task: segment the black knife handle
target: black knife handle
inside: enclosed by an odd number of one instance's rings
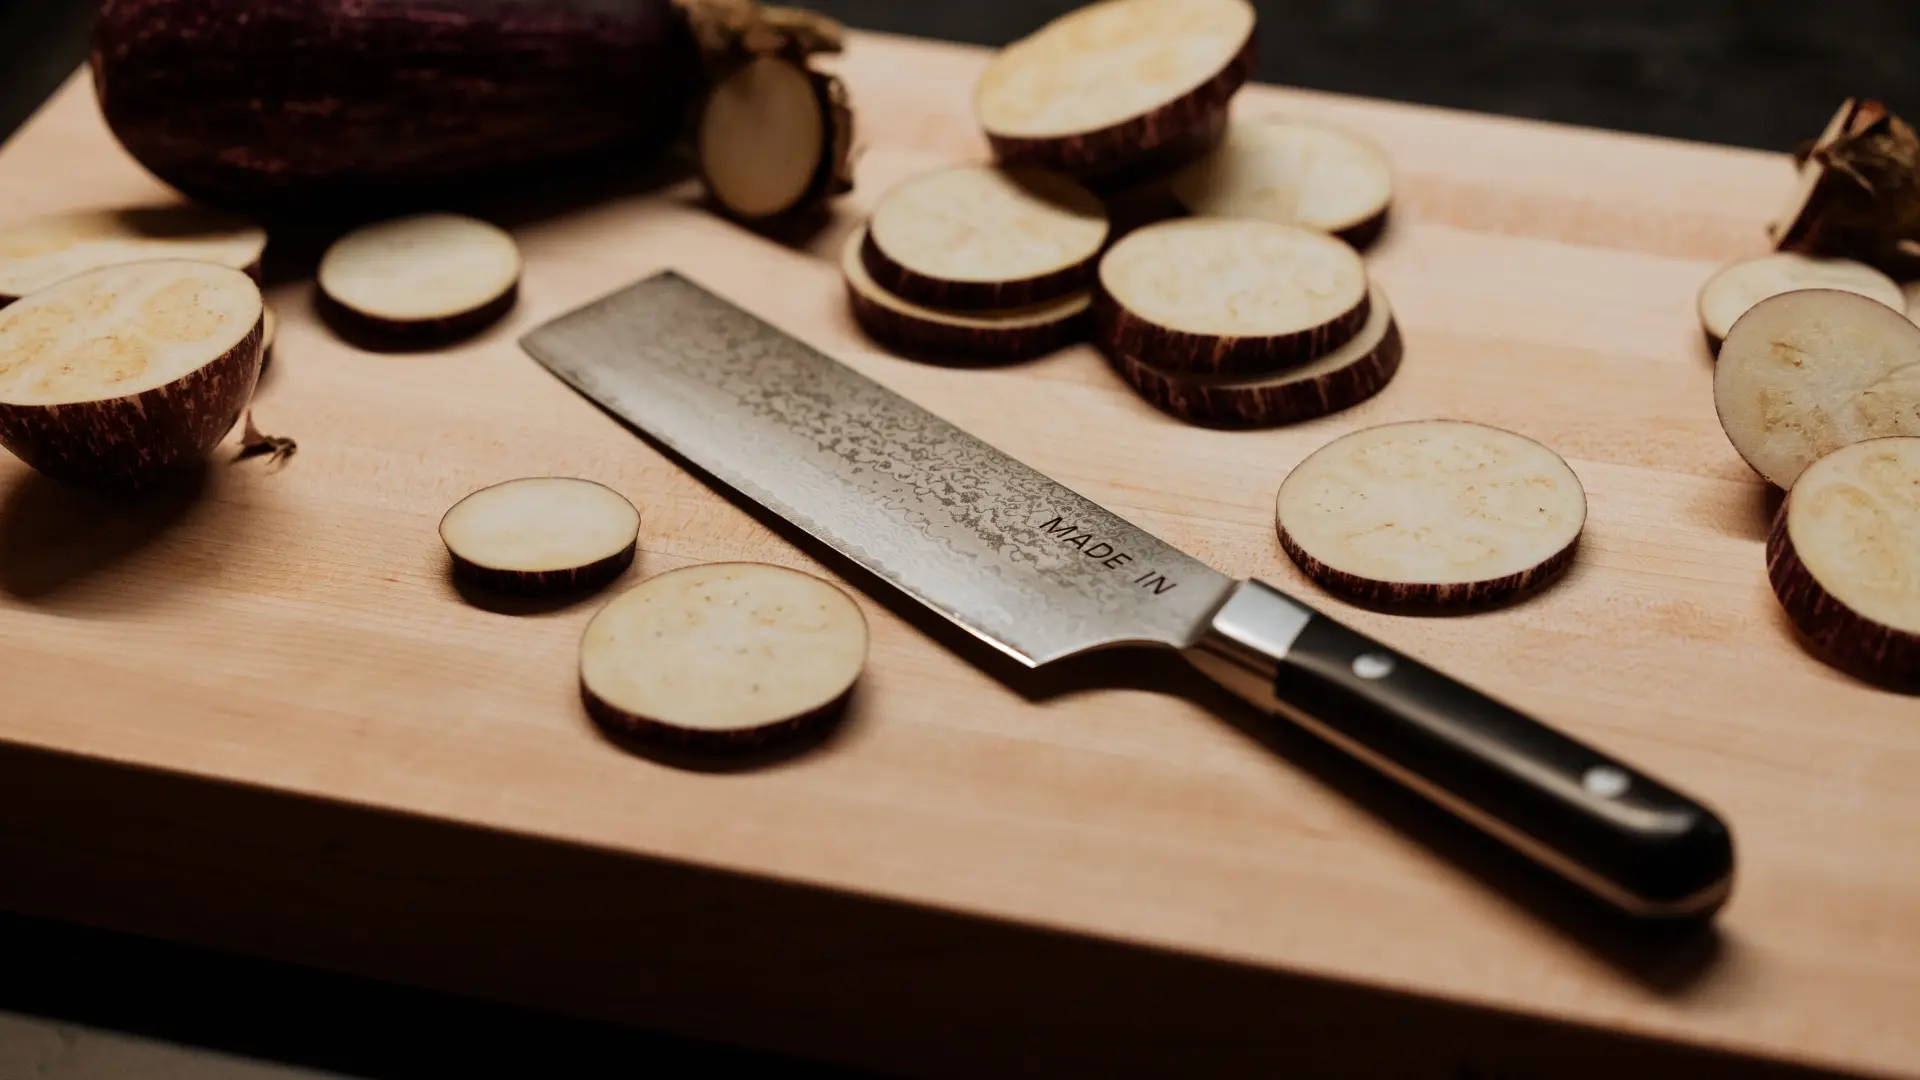
[[[1256,702],[1295,721],[1626,913],[1645,918],[1691,918],[1709,915],[1723,903],[1732,884],[1733,852],[1729,830],[1710,810],[1646,774],[1298,603],[1258,581],[1242,584],[1214,619],[1208,638],[1189,654],[1201,668]]]

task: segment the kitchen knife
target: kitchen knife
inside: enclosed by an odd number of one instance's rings
[[[1699,917],[1718,909],[1730,890],[1733,861],[1730,833],[1712,812],[1672,788],[1313,610],[1260,581],[1236,582],[676,273],[666,271],[555,320],[524,337],[523,348],[566,383],[708,475],[762,505],[1015,660],[1033,667],[1120,644],[1171,648],[1258,708],[1294,721],[1626,913],[1656,919]]]

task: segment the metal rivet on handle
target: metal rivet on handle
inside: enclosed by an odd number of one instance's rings
[[[1384,677],[1392,672],[1395,666],[1392,658],[1384,653],[1370,652],[1357,657],[1352,663],[1351,668],[1355,675],[1363,679],[1376,680]]]
[[[1582,777],[1582,786],[1589,793],[1601,798],[1615,798],[1625,793],[1631,785],[1630,777],[1623,771],[1615,767],[1602,765],[1589,768]]]

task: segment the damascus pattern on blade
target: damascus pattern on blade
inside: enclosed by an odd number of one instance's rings
[[[867,378],[675,273],[666,271],[538,328],[521,342],[528,352],[575,389],[717,479],[761,504],[1018,660],[1036,665],[1095,648],[1126,643],[1191,644],[1232,584],[1230,579]]]

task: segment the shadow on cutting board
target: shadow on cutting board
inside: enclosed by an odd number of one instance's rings
[[[1625,918],[1592,897],[1310,733],[1283,719],[1264,715],[1192,669],[1183,658],[1166,650],[1116,650],[1088,655],[1027,674],[1028,687],[1009,683],[1035,701],[1096,688],[1122,687],[1176,696],[1202,705],[1224,725],[1315,778],[1325,788],[1425,847],[1467,878],[1572,941],[1644,989],[1663,996],[1682,999],[1712,978],[1723,955],[1723,936],[1711,923],[1644,924]]]
[[[1203,705],[1219,720],[1267,750],[1312,775],[1332,791],[1416,841],[1519,910],[1581,946],[1612,969],[1650,992],[1679,999],[1712,979],[1721,957],[1724,937],[1711,922],[1648,924],[1628,919],[1482,833],[1289,722],[1262,715],[1189,667],[1179,655],[1162,649],[1116,649],[1082,655],[1036,669],[1024,667],[943,618],[876,575],[722,483],[612,413],[605,414],[773,532],[969,664],[989,674],[1032,702],[1091,690],[1132,689],[1180,697]]]
[[[1769,483],[1761,483],[1755,490],[1753,496],[1753,537],[1763,542],[1768,539],[1786,498],[1785,491]]]
[[[138,589],[102,588],[142,554],[188,526],[198,510],[210,503],[222,466],[207,466],[181,478],[176,485],[126,500],[113,500],[71,488],[31,470],[21,469],[0,497],[0,593],[29,604],[54,608],[119,608],[134,604],[157,583],[192,579],[173,570],[144,576]]]
[[[463,185],[457,192],[441,187],[408,201],[346,205],[328,210],[266,215],[272,238],[263,258],[262,282],[268,288],[312,279],[328,246],[351,228],[375,220],[418,212],[451,212],[471,215],[512,231],[538,226],[557,219],[660,193],[690,176],[690,163],[672,154],[650,157],[615,151],[570,160],[562,167],[550,166]]]
[[[448,589],[467,605],[489,613],[519,618],[536,617],[561,614],[590,604],[601,603],[636,583],[641,575],[624,574],[600,588],[563,593],[551,596],[522,596],[505,594],[491,591],[456,577],[448,565],[445,575]]]
[[[690,193],[674,200],[675,205],[688,209],[700,210],[747,232],[779,245],[801,251],[808,250],[825,235],[837,228],[840,218],[832,199],[762,221],[744,221],[733,217],[717,202],[703,192]]]
[[[665,766],[691,772],[719,775],[763,772],[822,754],[847,741],[863,723],[859,705],[859,691],[857,685],[842,710],[835,716],[798,737],[779,740],[763,747],[717,753],[679,748],[612,730],[596,723],[593,729],[602,740],[623,751]]]

